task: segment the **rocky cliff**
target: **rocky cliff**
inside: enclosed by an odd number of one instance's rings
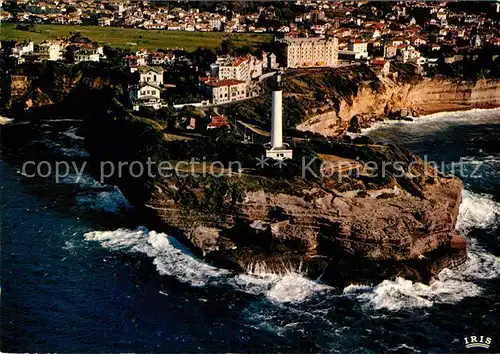
[[[298,126],[298,129],[311,131],[327,135],[337,135],[346,131],[352,118],[355,117],[361,126],[367,126],[376,121],[392,116],[398,117],[403,116],[416,116],[446,111],[465,110],[475,108],[491,108],[500,106],[500,80],[458,81],[447,79],[424,79],[415,83],[401,83],[389,78],[381,78],[380,83],[376,89],[367,85],[361,86],[358,92],[347,100],[342,98],[337,109],[332,110],[312,116]]]
[[[1,111],[5,114],[20,119],[27,119],[52,117],[77,118],[86,118],[92,113],[102,108],[99,103],[122,95],[127,85],[129,77],[119,68],[115,68],[97,63],[91,63],[84,65],[72,65],[55,62],[48,62],[44,63],[33,63],[13,68],[7,80],[2,80],[2,91],[7,93],[2,99]],[[95,105],[88,105],[92,101]]]
[[[379,189],[368,190],[361,196],[316,188],[302,190],[296,195],[261,190],[245,190],[243,200],[234,204],[232,212],[214,214],[210,211],[191,209],[187,211],[176,197],[180,185],[171,181],[158,182],[147,201],[141,208],[155,219],[157,227],[173,226],[181,231],[190,246],[206,259],[218,265],[241,271],[283,273],[290,271],[302,272],[313,279],[321,278],[324,282],[343,285],[353,282],[372,282],[400,276],[417,281],[428,282],[445,267],[452,268],[467,259],[465,241],[454,229],[461,199],[461,184],[455,179],[440,179],[423,188],[423,198],[413,196],[405,191],[398,195]],[[205,198],[208,192],[205,185],[193,191],[201,198]]]
[[[154,156],[153,160],[188,161],[194,158],[205,161],[222,160],[224,165],[216,171],[222,173],[217,177],[201,173],[201,167],[192,168],[186,165],[171,168],[168,176],[143,179],[126,175],[110,177],[106,182],[116,184],[143,217],[154,229],[174,234],[192,248],[200,257],[221,267],[242,271],[282,273],[296,271],[331,284],[342,285],[353,282],[373,282],[397,276],[428,283],[443,268],[456,266],[466,260],[466,244],[455,228],[461,197],[462,186],[459,180],[440,176],[410,152],[392,145],[381,145],[369,140],[344,141],[316,136],[292,142],[295,156],[283,169],[255,166],[255,159],[263,153],[261,145],[244,144],[229,137],[188,139],[180,133],[174,140],[170,132],[167,137],[150,126],[144,129],[141,119],[104,119],[100,117],[98,129],[90,130],[85,142],[97,167],[100,161],[145,161],[146,156]],[[238,171],[230,171],[226,161],[244,161]],[[367,169],[370,161],[385,168],[374,171]],[[304,174],[304,161],[313,161],[308,172]]]

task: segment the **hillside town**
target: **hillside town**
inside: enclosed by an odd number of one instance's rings
[[[483,4],[481,11],[470,12],[451,2],[407,2],[373,3],[365,1],[297,1],[286,7],[275,4],[267,6],[244,6],[238,9],[226,4],[211,4],[212,11],[206,11],[201,4],[193,3],[188,7],[164,6],[150,2],[112,1],[97,2],[76,0],[62,1],[55,0],[41,1],[14,0],[6,3],[0,15],[2,21],[19,23],[17,26],[44,24],[114,26],[173,31],[267,32],[275,35],[270,51],[262,50],[245,53],[218,52],[211,63],[203,68],[193,63],[181,48],[160,48],[156,51],[130,48],[119,58],[123,67],[136,75],[136,82],[129,87],[128,96],[133,107],[148,106],[158,109],[169,104],[180,107],[186,104],[197,106],[217,106],[258,96],[263,90],[262,82],[276,71],[312,67],[338,67],[367,64],[381,76],[397,76],[399,72],[394,67],[419,75],[434,75],[439,66],[474,59],[486,53],[493,62],[498,59],[500,52],[500,1]],[[39,42],[28,41],[12,43],[9,54],[20,63],[42,61],[62,61],[76,64],[108,61],[103,45],[78,35]],[[165,91],[177,86],[163,78],[174,72],[179,65],[189,67],[197,72],[197,84],[196,101],[188,102],[170,99]]]

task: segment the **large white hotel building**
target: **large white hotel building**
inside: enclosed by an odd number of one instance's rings
[[[285,53],[286,57],[286,64],[288,68],[309,67],[316,67],[321,66],[334,67],[338,65],[338,38],[327,38],[313,37],[311,38],[284,38],[279,40],[286,45]]]

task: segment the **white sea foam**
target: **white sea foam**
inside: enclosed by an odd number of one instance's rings
[[[14,119],[1,116],[0,117],[0,125],[6,125],[11,123],[15,120]]]
[[[87,209],[98,211],[103,211],[117,214],[124,210],[129,210],[133,208],[124,196],[116,185],[108,190],[87,191],[82,193],[81,195],[77,196],[77,200],[78,206]]]
[[[104,247],[114,251],[136,252],[145,254],[153,259],[153,263],[160,274],[173,277],[182,282],[195,287],[228,285],[238,290],[257,295],[263,294],[271,301],[281,303],[301,301],[311,295],[329,287],[305,278],[297,273],[290,273],[284,276],[272,274],[239,274],[212,266],[197,258],[186,248],[174,238],[162,233],[147,230],[144,226],[135,230],[121,229],[113,231],[96,231],[85,234],[86,240],[97,241]]]
[[[362,133],[359,135],[366,135],[375,130],[392,125],[422,125],[431,123],[435,121],[444,125],[440,128],[447,128],[447,123],[454,124],[462,122],[467,122],[467,124],[481,124],[486,121],[490,121],[492,117],[498,117],[498,113],[500,113],[500,108],[496,108],[494,109],[474,109],[463,111],[442,112],[416,117],[412,117],[413,121],[397,120],[387,120],[378,122],[367,128],[362,129]],[[440,129],[433,124],[432,129],[435,130]]]
[[[110,187],[102,184],[101,184],[89,174],[85,172],[79,175],[75,173],[70,173],[66,176],[60,177],[60,183],[65,184],[78,184],[82,188],[103,189]],[[83,166],[78,166],[78,169],[82,169]]]
[[[78,129],[76,127],[72,127],[67,130],[68,131],[61,132],[61,134],[70,138],[77,140],[84,140],[84,137],[77,135],[76,133]]]
[[[173,277],[180,281],[197,287],[209,285],[213,286],[228,285],[238,290],[257,295],[264,295],[269,301],[277,303],[291,303],[303,301],[316,294],[323,293],[333,296],[332,288],[305,278],[297,272],[291,272],[284,276],[263,273],[257,274],[238,274],[212,266],[197,258],[173,237],[141,227],[136,230],[121,229],[113,231],[98,231],[87,233],[85,239],[98,241],[104,247],[114,251],[137,252],[145,254],[152,258],[155,266],[160,274]],[[430,285],[415,283],[405,279],[386,280],[376,286],[350,285],[344,289],[343,295],[364,303],[368,308],[396,310],[429,307],[436,303],[455,303],[467,297],[481,295],[482,288],[473,282],[478,279],[488,279],[500,276],[500,267],[495,256],[485,252],[472,238],[469,242],[469,257],[466,263],[454,270],[445,269],[438,276],[435,282]],[[498,205],[488,197],[464,191],[464,201],[461,207],[458,227],[462,230],[469,230],[473,227],[488,228],[493,227],[498,213]]]
[[[459,218],[457,224],[457,229],[466,234],[475,228],[485,229],[497,226],[500,220],[500,203],[496,202],[488,195],[475,193],[464,189],[463,194],[463,200],[460,209]]]
[[[79,157],[81,158],[88,157],[90,156],[88,152],[80,148],[68,148],[63,147],[59,148],[59,152],[60,152],[67,157]]]
[[[66,119],[63,118],[59,119],[43,119],[40,121],[52,123],[63,122],[73,122],[77,123],[85,121],[82,119],[76,119],[68,118]]]

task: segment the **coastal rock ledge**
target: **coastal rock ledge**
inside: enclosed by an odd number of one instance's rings
[[[156,220],[156,226],[173,226],[182,232],[182,238],[201,256],[217,265],[243,272],[261,272],[284,273],[291,271],[300,272],[311,278],[335,285],[344,285],[350,283],[369,283],[398,276],[428,284],[443,268],[452,268],[466,261],[466,244],[464,239],[455,229],[461,198],[462,184],[457,178],[441,178],[423,188],[423,198],[402,192],[398,195],[375,190],[369,191],[364,197],[340,195],[317,188],[301,191],[302,196],[283,193],[271,193],[261,190],[245,192],[243,201],[234,204],[234,213],[213,215],[193,210],[187,213],[175,198],[179,187],[170,181],[156,184],[146,203],[140,208]],[[192,191],[201,197],[207,192],[201,187]]]
[[[312,135],[289,140],[295,154],[282,170],[275,167],[257,168],[254,160],[266,152],[261,145],[244,143],[231,134],[214,137],[188,137],[185,133],[165,132],[144,119],[131,117],[117,118],[113,113],[110,118],[101,117],[90,123],[85,142],[91,157],[91,163],[97,170],[102,161],[120,162],[143,161],[150,157],[157,161],[184,161],[182,172],[148,178],[137,178],[127,175],[111,176],[104,182],[117,185],[148,227],[174,236],[191,248],[195,255],[217,266],[241,272],[263,272],[281,274],[293,271],[335,286],[357,283],[369,284],[399,276],[428,284],[442,269],[456,267],[467,259],[466,241],[456,229],[463,187],[459,179],[438,174],[435,169],[406,149],[390,144],[375,143],[368,138],[345,140]],[[192,158],[201,161],[242,161],[242,169],[217,176],[188,173],[193,171],[188,163]],[[318,162],[311,167],[318,175],[325,161],[341,161],[343,167],[318,176],[303,178],[303,160]],[[366,173],[365,168],[370,160],[386,167],[385,175]]]

